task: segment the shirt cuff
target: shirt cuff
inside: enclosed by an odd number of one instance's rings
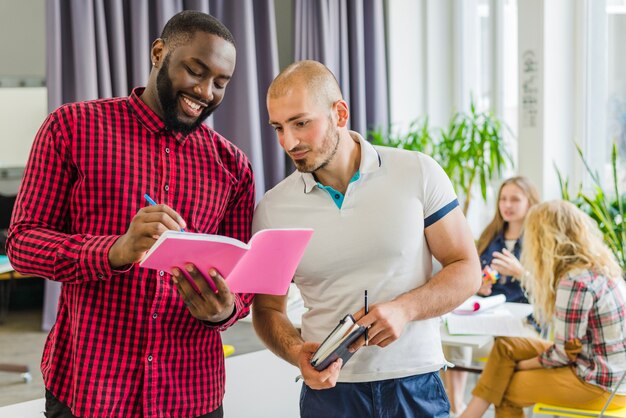
[[[221,332],[224,331],[234,324],[239,318],[239,314],[244,308],[243,302],[238,294],[234,294],[235,298],[233,311],[229,317],[222,321],[216,323],[208,321],[202,321],[207,327],[215,329]]]
[[[81,249],[80,258],[81,263],[85,277],[96,278],[99,280],[105,280],[115,275],[129,271],[133,264],[124,266],[118,269],[113,269],[110,264],[108,255],[110,249],[119,237],[119,235],[112,236],[93,236],[87,237],[85,242]]]

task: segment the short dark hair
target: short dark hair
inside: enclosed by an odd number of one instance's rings
[[[195,33],[200,31],[215,35],[229,42],[235,47],[235,42],[231,33],[219,20],[212,16],[202,12],[190,10],[186,10],[178,13],[169,20],[164,27],[160,37],[170,48],[174,48],[183,43],[188,41]]]

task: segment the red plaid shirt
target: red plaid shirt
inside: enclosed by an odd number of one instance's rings
[[[621,278],[610,279],[590,270],[572,270],[562,277],[557,285],[553,320],[551,326],[554,336],[554,345],[539,356],[540,363],[547,368],[570,366],[582,380],[611,392],[626,371],[626,288]],[[626,395],[626,381],[622,383],[617,393]]]
[[[188,231],[221,234],[248,242],[254,203],[254,181],[249,161],[239,149],[204,125],[186,137],[165,129],[164,123],[140,98],[143,89],[135,89],[130,97],[90,101],[62,106],[48,117],[36,137],[16,204],[7,244],[10,261],[17,271],[63,283],[56,323],[46,342],[42,362],[42,371],[46,387],[78,417],[195,417],[211,412],[221,404],[224,392],[225,372],[220,332],[248,313],[252,295],[242,294],[236,296],[236,314],[221,327],[210,327],[191,316],[167,274],[133,266],[127,271],[112,271],[108,261],[108,251],[118,237],[124,233],[136,212],[146,204],[142,197],[146,192],[156,201],[171,206],[185,219]]]

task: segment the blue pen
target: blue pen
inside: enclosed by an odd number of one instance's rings
[[[147,193],[143,196],[148,203],[153,206],[156,206],[157,204]],[[185,231],[182,227],[180,230],[181,232],[185,232]]]

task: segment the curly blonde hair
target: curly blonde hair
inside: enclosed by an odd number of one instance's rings
[[[621,278],[623,273],[612,253],[603,241],[602,235],[595,222],[586,214],[571,203],[563,200],[555,200],[535,205],[527,214],[524,229],[524,245],[522,251],[521,262],[529,272],[522,277],[522,285],[526,290],[533,305],[536,319],[545,325],[553,318],[556,295],[556,290],[559,280],[570,271],[581,269],[589,270],[612,279]]]

